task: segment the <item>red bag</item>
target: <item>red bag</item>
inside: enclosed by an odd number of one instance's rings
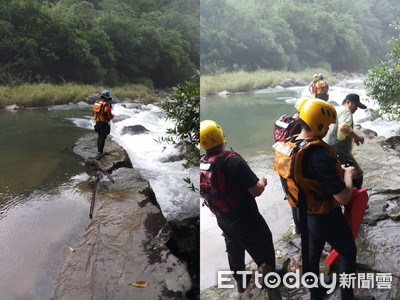
[[[345,207],[345,212],[344,214],[347,220],[352,231],[353,238],[355,240],[358,234],[360,226],[364,216],[367,205],[368,199],[368,195],[365,189],[362,188],[358,190],[355,186],[353,189],[352,197],[349,203]],[[337,263],[339,259],[339,253],[334,250],[332,250],[329,255],[325,259],[328,265],[330,266]]]
[[[274,137],[275,141],[283,141],[288,137],[292,136],[301,132],[300,120],[288,115],[283,115],[275,122],[274,129]]]

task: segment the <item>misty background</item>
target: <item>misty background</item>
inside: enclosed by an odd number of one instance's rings
[[[400,6],[398,0],[301,0],[297,1],[287,0],[201,0],[200,11],[200,52],[201,74],[209,74],[241,70],[252,71],[263,69],[297,71],[311,67],[317,67],[337,71],[344,70],[363,73],[383,60],[391,48],[389,41],[396,31],[391,25],[400,17]]]

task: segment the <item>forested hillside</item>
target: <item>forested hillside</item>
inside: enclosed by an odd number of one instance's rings
[[[297,71],[309,67],[322,67],[333,70],[364,71],[383,60],[390,47],[388,43],[394,32],[391,26],[400,16],[400,6],[398,0],[237,0],[201,0],[201,43],[200,57],[202,74],[211,74],[216,72],[243,69],[247,71],[253,71],[257,69],[280,69],[292,71]]]
[[[51,83],[72,82],[91,84],[118,85],[128,82],[146,82],[150,80],[158,87],[164,87],[189,79],[199,67],[199,0],[18,0],[1,0],[0,5],[0,85],[11,85],[46,81]]]

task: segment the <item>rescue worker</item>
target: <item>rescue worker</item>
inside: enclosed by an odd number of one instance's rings
[[[332,126],[331,125],[325,140],[334,150],[338,155],[340,163],[344,164],[348,161],[352,161],[356,170],[356,176],[352,184],[359,189],[361,188],[363,181],[363,171],[352,154],[353,142],[359,145],[364,143],[364,137],[356,134],[353,130],[354,127],[353,116],[357,108],[366,109],[366,106],[360,102],[359,95],[352,93],[347,95],[343,101],[341,106],[338,110],[338,115],[336,123]]]
[[[318,76],[318,80],[316,84],[316,91],[315,98],[321,99],[327,101],[329,100],[329,94],[328,96],[329,87],[329,83],[326,81],[324,76],[322,75],[324,74],[319,73]]]
[[[318,81],[318,74],[314,74],[313,76],[313,80],[311,82],[308,87],[309,91],[313,96],[313,98],[316,98],[316,93],[317,89],[316,85]]]
[[[112,98],[108,90],[104,90],[101,94],[99,98],[95,103],[93,107],[94,117],[96,121],[95,130],[98,134],[97,145],[99,153],[103,153],[106,138],[110,132],[110,128],[109,121],[113,119],[114,117],[111,110],[112,103]]]
[[[266,177],[258,178],[250,168],[245,160],[237,153],[225,149],[225,137],[221,128],[216,122],[209,120],[200,122],[200,145],[207,153],[200,158],[200,194],[205,204],[216,217],[217,222],[223,233],[230,269],[234,272],[233,276],[237,283],[238,292],[242,293],[250,279],[249,275],[244,282],[243,277],[235,272],[240,271],[245,271],[245,252],[246,250],[258,266],[265,263],[270,271],[275,270],[275,254],[271,231],[258,209],[255,198],[262,194],[267,184]]]
[[[298,207],[301,230],[301,238],[303,262],[303,272],[313,272],[319,279],[319,261],[326,241],[340,254],[339,273],[355,274],[356,268],[356,255],[357,249],[349,226],[341,210],[340,203],[345,205],[351,200],[353,186],[352,181],[356,173],[354,167],[345,167],[340,165],[335,152],[329,145],[322,141],[328,130],[329,125],[336,123],[336,110],[331,104],[319,99],[313,99],[304,103],[300,110],[300,115],[302,130],[300,134],[284,142],[277,142],[273,147],[275,151],[275,164],[274,168],[280,176],[291,207]],[[320,285],[319,288],[310,288],[311,299],[322,299],[326,293]],[[353,287],[341,287],[342,300],[353,299]]]
[[[285,117],[288,115],[284,115],[275,123],[274,132],[274,137],[275,141],[283,141],[290,136],[299,134],[301,132],[301,128],[299,116],[302,105],[310,99],[307,98],[299,98],[294,105],[295,109],[295,114],[291,117]],[[300,233],[300,229],[298,217],[297,208],[292,206],[292,214],[295,226],[295,230],[297,234]],[[285,129],[284,126],[286,124],[281,124],[280,120],[284,120],[284,122],[290,122],[288,126]],[[285,201],[288,198],[285,196]]]

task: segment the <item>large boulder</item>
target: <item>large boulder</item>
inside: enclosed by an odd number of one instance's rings
[[[170,226],[178,236],[189,233],[182,226],[189,226],[193,236],[195,223],[178,226],[169,225],[160,210],[154,194],[148,182],[141,176],[139,171],[132,168],[125,151],[113,142],[107,141],[107,149],[111,155],[106,155],[100,160],[105,169],[118,165],[118,169],[111,174],[116,183],[112,183],[105,175],[98,185],[93,219],[89,224],[84,235],[72,245],[71,252],[56,280],[51,300],[62,299],[186,299],[194,293],[191,274],[186,262],[177,256],[183,253],[182,258],[187,258],[184,247],[188,243],[175,247],[173,233]],[[86,161],[93,158],[86,158],[93,152],[94,138],[90,135],[76,143],[74,151],[83,157]],[[144,281],[149,285],[142,288],[131,285],[138,281]],[[115,164],[117,158],[121,160]],[[191,243],[196,243],[192,238]]]
[[[173,254],[187,262],[192,279],[193,287],[188,295],[190,299],[199,299],[200,265],[200,239],[199,235],[200,231],[200,220],[199,216],[192,217],[181,220],[173,220],[168,222],[172,230],[173,234],[167,244],[168,247]]]
[[[122,129],[122,134],[129,134],[131,135],[144,134],[150,131],[143,126],[141,125],[133,125],[131,126],[127,126]]]
[[[394,136],[389,138],[385,141],[385,142],[389,144],[391,147],[393,149],[399,152],[400,152],[400,136]]]

